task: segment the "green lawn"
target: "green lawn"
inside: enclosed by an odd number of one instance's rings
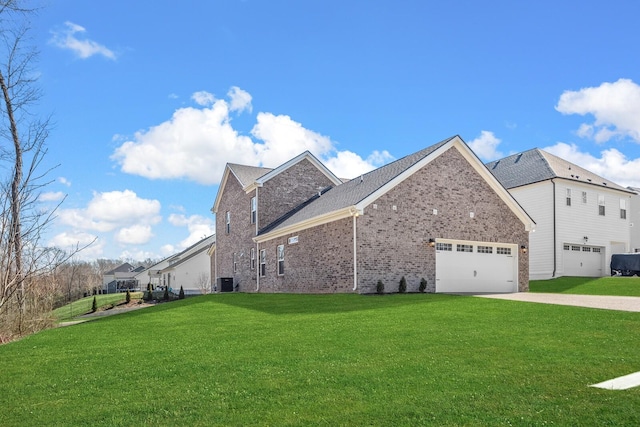
[[[80,315],[90,312],[92,308],[93,296],[89,296],[73,302],[69,304],[54,310],[53,314],[57,321],[59,322],[71,320]],[[116,305],[125,301],[126,297],[126,293],[114,293],[112,294],[108,294],[96,295],[96,301],[98,308],[99,308],[111,305]],[[133,300],[142,298],[143,294],[142,292],[130,292],[131,298]]]
[[[530,281],[530,292],[543,292],[594,295],[640,296],[640,277],[623,277],[601,277],[597,278],[589,277],[562,277],[550,280]]]
[[[592,388],[588,385],[640,370],[640,314],[459,296],[420,294],[373,296],[348,295],[226,294],[190,298],[73,326],[49,330],[0,347],[0,426],[146,425],[225,426],[385,425],[390,426],[443,425],[640,425],[640,388],[617,392]]]

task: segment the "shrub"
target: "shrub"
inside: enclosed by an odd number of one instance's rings
[[[94,296],[92,304],[92,313],[95,313],[97,310],[97,303],[96,296]]]
[[[420,292],[425,292],[427,284],[427,280],[424,278],[422,278],[420,282],[419,289]]]
[[[179,299],[183,299],[185,298],[185,294],[183,288],[183,286],[180,287],[179,295]]]
[[[404,276],[403,275],[399,283],[398,293],[405,293],[407,289],[407,284],[406,280]]]
[[[126,292],[126,296],[125,300],[126,304],[129,304],[131,301],[131,296],[130,291],[128,288]]]
[[[144,295],[144,300],[147,301],[151,301],[153,298],[153,294],[151,290],[148,290]]]
[[[153,291],[153,287],[151,283],[149,282],[147,286],[147,290],[150,294]]]
[[[383,294],[384,292],[384,283],[380,280],[378,280],[376,287],[376,293],[379,294]]]
[[[163,298],[165,301],[169,301],[169,294],[168,287],[165,287],[164,292]]]

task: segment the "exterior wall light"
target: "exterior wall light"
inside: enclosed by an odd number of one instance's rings
[[[428,241],[428,245],[431,247],[435,247],[435,240],[432,238],[431,237]]]
[[[528,250],[526,246],[522,245],[520,247],[521,253],[526,254],[527,254]]]

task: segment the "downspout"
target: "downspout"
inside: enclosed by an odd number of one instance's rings
[[[259,261],[259,245],[256,241],[256,247],[255,260],[256,266],[255,264],[256,284],[256,292],[259,292],[260,286],[260,277],[259,270],[260,266]],[[258,210],[258,189],[257,185],[255,190],[256,206],[256,211],[255,232],[256,237],[258,233],[258,217],[259,219]]]
[[[556,230],[556,191],[555,182],[551,178],[551,182],[553,186],[553,258],[553,269],[552,278],[555,278],[556,274],[557,264],[557,244],[556,239],[557,241]]]
[[[356,235],[357,227],[356,229],[357,218],[358,214],[357,213],[352,217],[353,219],[353,278],[354,282],[353,291],[357,291],[357,244]]]

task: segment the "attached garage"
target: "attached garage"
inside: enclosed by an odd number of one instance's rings
[[[436,293],[457,293],[461,292],[482,293],[506,293],[518,291],[518,263],[517,259],[518,251],[517,245],[503,243],[436,239]]]
[[[591,277],[599,277],[603,276],[604,258],[604,249],[600,247],[572,244],[563,244],[563,254],[564,276]]]

